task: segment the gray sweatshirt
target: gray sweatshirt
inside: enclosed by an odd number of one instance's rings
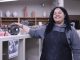
[[[66,34],[67,40],[69,44],[70,48],[71,46],[73,58],[75,60],[80,60],[80,39],[78,34],[77,33],[77,32],[74,27],[71,27],[72,30],[68,31]],[[30,29],[29,35],[30,33],[31,37],[37,38],[41,38],[43,41],[44,37],[44,33],[46,28],[46,25],[41,25],[43,26],[40,26],[34,29]],[[66,26],[64,24],[63,26],[59,26],[55,25],[53,29],[53,31],[65,32],[64,31]]]

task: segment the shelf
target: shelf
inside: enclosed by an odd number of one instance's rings
[[[17,18],[24,19],[48,19],[48,17],[1,17],[1,19],[19,19]]]
[[[1,23],[4,24],[9,24],[15,22],[21,22],[22,20],[25,21],[26,20],[30,22],[32,24],[30,25],[35,25],[39,23],[37,22],[43,22],[43,24],[45,24],[49,21],[49,17],[1,17],[0,20]],[[71,21],[72,21],[75,20],[73,21],[80,20],[80,15],[69,15]]]
[[[19,20],[1,20],[4,22],[15,22],[16,21],[17,22]]]
[[[17,21],[18,17],[1,17],[1,19],[16,19]]]
[[[20,17],[20,19],[35,19],[35,17]]]
[[[44,22],[44,23],[48,22],[49,18],[47,17],[1,17],[1,23],[4,24],[9,24],[15,22],[21,22],[23,20],[27,20],[28,21],[33,25],[34,25],[39,22]]]
[[[80,15],[69,15],[70,20],[80,20]]]
[[[35,17],[38,19],[50,19],[47,17]]]

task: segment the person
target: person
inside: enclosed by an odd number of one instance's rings
[[[27,25],[25,29],[23,25],[23,29],[27,32],[25,33],[29,33],[31,36],[32,37],[38,38],[42,38],[43,42],[42,48],[42,52],[41,55],[40,60],[72,60],[72,59],[76,60],[80,60],[80,39],[77,33],[75,28],[70,25],[69,15],[68,14],[65,8],[61,7],[56,7],[50,12],[49,21],[47,25],[45,25],[39,26],[39,27],[35,29],[29,28]]]

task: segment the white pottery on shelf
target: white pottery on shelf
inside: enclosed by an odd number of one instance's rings
[[[46,17],[47,15],[45,10],[43,13],[43,17]]]
[[[3,17],[2,11],[0,9],[0,17]]]
[[[10,11],[6,11],[6,17],[10,17],[11,15]]]
[[[17,17],[18,15],[19,14],[15,11],[15,13],[14,11],[12,15],[14,16],[12,17]]]

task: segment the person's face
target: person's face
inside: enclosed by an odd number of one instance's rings
[[[64,22],[64,17],[65,17],[63,12],[60,8],[56,8],[54,11],[53,16],[53,18],[55,22],[56,23],[60,24],[60,23]]]

